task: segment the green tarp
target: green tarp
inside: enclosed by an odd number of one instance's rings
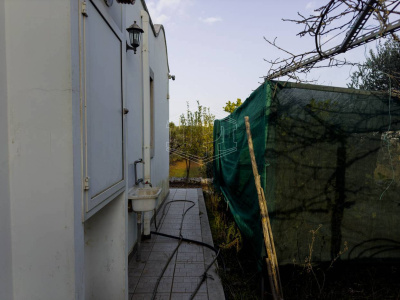
[[[244,117],[249,116],[257,163],[269,210],[279,263],[303,263],[310,255],[309,245],[313,244],[312,261],[332,261],[340,254],[341,259],[400,258],[400,145],[399,141],[400,107],[398,99],[390,98],[388,94],[312,85],[266,81],[231,115],[214,123],[214,183],[224,196],[245,240],[251,244],[257,257],[262,257],[264,251],[257,196],[251,165],[244,122]]]

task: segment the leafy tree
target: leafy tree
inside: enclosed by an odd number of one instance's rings
[[[351,81],[348,85],[348,87],[369,90],[387,90],[392,89],[393,94],[398,94],[400,85],[400,42],[393,39],[389,39],[383,44],[380,43],[377,48],[375,53],[371,49],[364,65],[358,67],[358,70],[352,73],[351,77]]]
[[[231,102],[231,101],[226,102],[226,106],[223,107],[224,111],[229,112],[227,113],[232,113],[242,104],[242,100],[239,98],[237,98],[236,104],[235,102]]]
[[[177,127],[172,121],[170,124],[170,154],[174,154],[184,158],[186,165],[186,179],[188,182],[191,164],[193,162],[201,163],[203,159],[211,153],[212,155],[213,139],[213,124],[216,117],[210,113],[210,109],[202,106],[197,100],[197,110],[192,112],[188,103],[186,113],[180,116],[180,123]]]
[[[181,146],[179,141],[180,141],[179,135],[181,134],[179,128],[174,122],[170,122],[169,125],[169,148],[170,160],[171,162],[175,162],[181,160],[180,156],[173,154],[180,151]]]

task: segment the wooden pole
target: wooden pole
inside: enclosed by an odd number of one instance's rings
[[[283,298],[276,253],[273,238],[266,202],[264,191],[261,185],[260,176],[258,172],[257,166],[255,158],[250,126],[249,117],[245,115],[245,121],[249,150],[255,182],[260,210],[262,226],[265,244],[268,258],[266,258],[267,268],[272,294],[274,300],[282,300]]]

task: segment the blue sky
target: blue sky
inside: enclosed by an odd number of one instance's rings
[[[307,15],[312,14],[314,9],[326,4],[326,0],[254,0],[248,1],[226,0],[149,0],[147,3],[153,23],[165,25],[169,60],[171,74],[176,75],[176,80],[170,82],[170,119],[173,120],[186,110],[186,101],[194,109],[198,100],[219,118],[225,116],[222,108],[228,100],[235,101],[237,97],[245,100],[263,81],[262,76],[267,75],[270,66],[263,59],[275,59],[284,55],[265,42],[264,37],[272,40],[277,36],[277,44],[295,53],[314,50],[313,38],[307,37],[301,38],[295,35],[304,28],[291,22],[282,22],[283,18],[292,19],[297,18],[297,12]],[[316,79],[318,84],[338,86],[346,86],[351,69],[347,67],[340,68],[319,69],[308,75],[308,79]],[[372,43],[350,51],[342,56],[351,61],[362,62],[369,47],[375,47],[376,43]]]

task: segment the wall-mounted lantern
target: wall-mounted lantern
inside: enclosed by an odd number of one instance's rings
[[[133,24],[125,30],[127,30],[129,34],[130,45],[127,44],[126,47],[126,51],[130,50],[134,50],[135,55],[136,53],[136,48],[140,46],[141,35],[144,31],[136,24],[136,21],[134,21],[134,24]]]

